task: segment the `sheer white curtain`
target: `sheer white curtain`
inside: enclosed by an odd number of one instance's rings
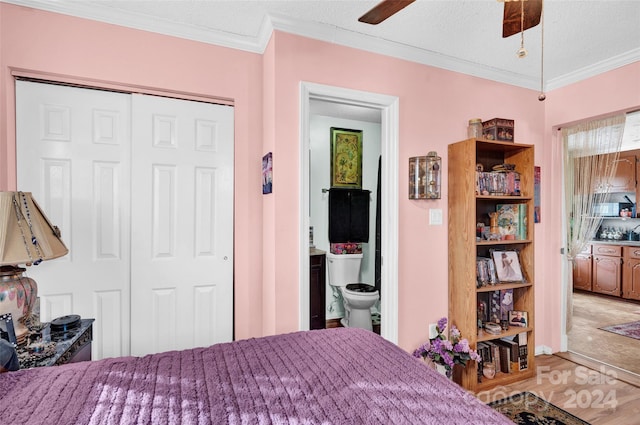
[[[565,157],[564,169],[565,183],[564,189],[566,214],[567,248],[566,258],[570,263],[570,273],[566,296],[567,300],[567,332],[571,329],[573,260],[585,247],[588,242],[593,239],[602,219],[593,210],[594,203],[606,202],[609,196],[609,183],[616,170],[625,122],[625,115],[597,120],[562,129],[562,138],[564,143]]]

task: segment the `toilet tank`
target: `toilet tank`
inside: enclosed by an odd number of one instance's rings
[[[346,286],[347,284],[360,282],[360,270],[363,254],[342,254],[340,255],[329,253],[327,255],[327,264],[329,279],[329,284],[333,286]]]

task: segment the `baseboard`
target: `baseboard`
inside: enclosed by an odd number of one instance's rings
[[[540,345],[535,347],[535,354],[536,356],[541,355],[551,355],[553,354],[553,350],[549,347],[544,345]]]
[[[640,375],[622,369],[583,355],[571,352],[558,352],[553,354],[553,355],[602,373],[602,370],[613,371],[615,379],[625,382],[640,389]]]

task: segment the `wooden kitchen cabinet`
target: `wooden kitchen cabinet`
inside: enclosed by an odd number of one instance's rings
[[[616,172],[608,183],[603,181],[598,183],[595,190],[597,192],[604,192],[609,187],[609,192],[636,192],[636,155],[624,154],[620,154],[619,159],[618,157]]]
[[[621,293],[622,267],[622,247],[613,245],[593,245],[592,284],[592,291],[595,292],[619,297]]]
[[[625,246],[623,249],[623,256],[624,262],[622,282],[622,297],[629,299],[640,300],[640,247]]]
[[[592,262],[591,245],[589,245],[579,254],[578,254],[574,260],[573,273],[573,288],[588,291],[592,291]]]

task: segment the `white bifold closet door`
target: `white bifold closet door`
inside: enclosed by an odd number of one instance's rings
[[[62,237],[71,251],[67,256],[30,267],[27,272],[39,283],[42,320],[47,321],[62,315],[73,314],[94,318],[93,359],[133,354],[138,355],[231,341],[233,332],[233,107],[152,96],[111,92],[23,81],[16,81],[18,190],[31,192],[52,222],[62,229]]]

